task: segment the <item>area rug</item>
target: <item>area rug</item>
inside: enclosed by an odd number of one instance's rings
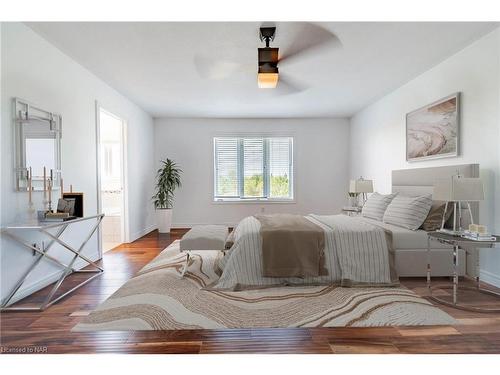
[[[439,325],[457,324],[453,318],[413,292],[404,288],[344,288],[336,286],[300,286],[238,291],[207,290],[203,288],[217,280],[217,258],[220,252],[208,251],[194,252],[190,266],[184,278],[179,277],[186,255],[179,252],[179,242],[175,241],[82,321],[74,327],[73,331],[209,329],[244,328],[325,327],[345,327]]]

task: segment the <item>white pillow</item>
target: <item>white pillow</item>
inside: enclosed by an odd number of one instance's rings
[[[406,228],[411,230],[415,230],[419,228],[425,220],[432,206],[432,196],[430,195],[417,196],[417,197],[398,196],[394,198],[387,208],[383,217],[383,222],[386,223],[395,225]]]
[[[364,217],[370,218],[382,221],[386,209],[393,199],[397,194],[397,193],[386,195],[382,195],[375,192],[368,199],[362,209],[361,215]]]

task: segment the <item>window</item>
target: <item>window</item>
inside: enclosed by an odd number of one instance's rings
[[[289,137],[216,137],[214,141],[214,200],[219,201],[258,200],[267,200],[284,201],[293,199],[293,138]]]

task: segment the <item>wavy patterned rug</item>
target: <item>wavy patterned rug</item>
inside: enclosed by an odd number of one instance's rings
[[[176,241],[163,251],[79,324],[74,327],[73,331],[121,330],[157,330],[296,327],[324,327],[410,325],[440,325],[457,324],[453,318],[413,292],[403,288],[344,288],[332,286],[283,287],[233,292],[201,289],[217,280],[218,276],[216,272],[218,252],[206,251],[195,253],[184,279],[180,279],[180,272],[186,255],[179,252],[179,242]]]

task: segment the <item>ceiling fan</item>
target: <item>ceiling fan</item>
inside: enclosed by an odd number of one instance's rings
[[[273,25],[262,25],[259,29],[259,38],[266,46],[258,49],[258,59],[257,82],[259,88],[275,89],[280,94],[290,94],[301,92],[309,87],[282,71],[286,69],[279,70],[278,66],[283,69],[289,62],[298,62],[308,54],[322,47],[341,44],[339,39],[330,31],[316,24],[303,22],[289,24],[294,28],[298,28],[298,32],[294,36],[293,42],[286,48],[285,53],[280,54],[278,47],[270,47],[270,43],[274,41],[277,27]],[[194,60],[195,66],[200,76],[207,79],[224,79],[238,72],[250,72],[249,68],[253,70],[248,64],[243,64],[230,61],[214,60],[196,55]],[[321,56],[317,52],[315,56]]]
[[[270,41],[274,41],[276,27],[261,27],[259,36],[261,41],[265,41],[266,47],[264,48],[258,48],[258,88],[276,88],[279,78],[278,62],[279,62],[278,54],[279,48],[271,48],[269,45]]]

